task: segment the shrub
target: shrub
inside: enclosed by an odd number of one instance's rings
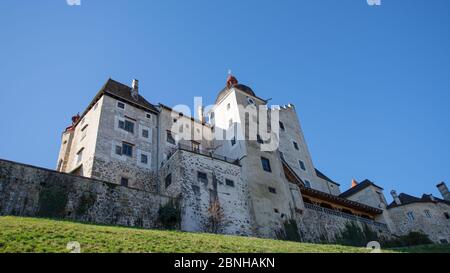
[[[302,237],[301,237],[297,223],[294,219],[289,219],[283,223],[283,228],[280,230],[276,232],[277,238],[281,240],[289,241],[302,242]]]
[[[428,235],[427,235],[422,232],[413,232],[415,231],[408,233],[407,235],[399,236],[395,239],[382,242],[382,246],[392,248],[397,247],[407,247],[421,245],[426,245],[433,244]]]
[[[171,200],[166,204],[160,207],[158,211],[158,220],[161,224],[164,229],[170,229],[168,230],[179,228],[181,221],[181,212],[180,207],[177,201]]]
[[[348,222],[345,227],[343,231],[336,239],[336,243],[343,245],[361,247],[365,247],[369,242],[374,241],[379,241],[379,237],[378,237],[377,233],[370,229],[370,227],[366,224],[364,224],[362,230],[355,222]]]
[[[68,199],[68,190],[65,186],[54,184],[56,185],[47,185],[40,191],[39,198],[39,206],[38,215],[42,217],[57,218],[61,218],[65,217],[65,212]]]

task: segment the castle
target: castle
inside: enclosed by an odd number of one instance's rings
[[[425,194],[420,198],[392,191],[394,202],[388,205],[382,187],[369,180],[358,182],[354,180],[350,189],[341,192],[339,183],[335,182],[315,167],[306,142],[294,105],[290,104],[280,107],[268,107],[268,101],[257,96],[251,88],[238,82],[234,76],[229,75],[224,88],[220,91],[214,104],[206,110],[202,105],[197,108],[197,119],[162,104],[154,105],[141,96],[138,81],[133,79],[131,87],[110,79],[103,86],[82,114],[73,117],[72,124],[64,131],[56,171],[99,181],[106,181],[133,193],[126,196],[161,196],[180,200],[182,214],[180,228],[185,231],[201,232],[207,231],[213,203],[219,205],[222,223],[216,223],[217,231],[224,234],[276,238],[287,223],[294,221],[303,240],[313,242],[332,241],[343,232],[349,222],[361,227],[367,227],[382,237],[390,238],[395,235],[405,235],[412,231],[425,232],[435,243],[448,243],[450,239],[450,194],[444,182],[437,185],[444,199]],[[145,213],[143,208],[136,209],[134,197],[121,202],[125,208],[117,208],[130,212],[126,225],[137,225],[129,221],[132,215]],[[10,194],[8,203],[0,204],[0,210],[18,211],[37,210],[24,208],[26,204],[21,205],[20,210],[15,204],[24,200]],[[93,217],[92,212],[88,218],[92,221],[103,222]],[[105,221],[119,223],[108,215]],[[64,204],[65,208],[70,207],[73,200]],[[151,203],[147,210],[160,205]],[[119,215],[115,210],[116,219],[128,215]],[[12,180],[7,186],[14,190]],[[88,187],[83,180],[84,191]],[[3,196],[9,194],[4,189]],[[103,197],[96,200],[100,203]]]

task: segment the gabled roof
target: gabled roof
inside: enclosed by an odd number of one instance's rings
[[[105,94],[134,106],[156,114],[160,113],[157,108],[140,95],[139,94],[137,100],[134,99],[131,94],[131,90],[132,88],[128,86],[114,80],[110,78],[103,86],[96,95],[81,116],[76,124],[71,127],[75,127],[98,101]]]
[[[341,186],[340,184],[332,180],[320,171],[317,169],[315,169],[316,175],[320,178],[325,180],[329,182],[338,185],[336,186]]]
[[[425,194],[420,198],[403,193],[401,193],[398,197],[400,200],[401,204],[399,206],[397,203],[393,202],[387,207],[388,209],[403,206],[410,204],[417,203],[444,203],[450,205],[450,202],[433,196]]]
[[[370,180],[367,179],[365,180],[354,187],[353,187],[346,191],[341,194],[340,193],[340,197],[345,198],[347,198],[357,193],[370,186],[373,186],[380,189],[381,190],[383,190],[384,189],[378,186]]]
[[[106,94],[116,97],[125,101],[130,104],[153,112],[158,113],[158,111],[154,105],[149,102],[143,97],[139,94],[137,100],[134,99],[131,94],[131,87],[116,81],[112,79],[109,79],[102,88],[97,95]]]

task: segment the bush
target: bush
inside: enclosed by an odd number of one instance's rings
[[[337,236],[336,241],[338,244],[350,246],[363,247],[367,246],[368,243],[372,241],[379,241],[379,238],[376,232],[372,231],[368,225],[364,224],[362,230],[355,222],[348,222],[344,230],[341,235]]]
[[[400,236],[395,239],[386,241],[381,244],[385,247],[393,248],[396,247],[406,247],[422,245],[426,245],[433,244],[433,243],[429,238],[429,236],[421,232],[413,232],[415,231],[411,232],[406,235]]]
[[[294,219],[286,220],[283,224],[283,228],[277,232],[276,233],[278,239],[288,241],[302,242],[302,238],[299,232],[299,229],[297,223]]]
[[[158,219],[164,229],[168,229],[170,230],[179,228],[181,221],[181,211],[178,202],[171,200],[166,204],[160,207],[158,211]]]

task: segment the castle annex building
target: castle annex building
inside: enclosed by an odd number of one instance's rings
[[[342,193],[341,185],[317,169],[311,156],[294,104],[274,108],[278,120],[270,119],[268,123],[261,113],[250,109],[268,108],[266,99],[260,97],[249,87],[238,82],[236,78],[230,75],[225,86],[218,93],[214,106],[206,112],[199,106],[197,119],[183,115],[162,104],[153,104],[142,96],[137,80],[133,81],[131,87],[110,79],[106,82],[82,114],[73,117],[71,125],[64,131],[56,171],[72,175],[63,179],[72,181],[84,176],[82,186],[70,187],[66,202],[60,208],[62,217],[135,226],[154,227],[155,210],[165,199],[180,200],[181,219],[180,228],[185,231],[202,232],[211,230],[211,207],[218,204],[222,213],[221,223],[216,223],[214,231],[227,234],[276,238],[286,222],[294,221],[303,240],[313,242],[335,240],[349,223],[369,228],[380,236],[389,238],[415,231],[426,233],[435,242],[447,244],[450,240],[450,194],[444,182],[438,185],[442,199],[429,195],[418,197],[392,192],[394,203],[387,203],[382,186],[369,180],[352,182],[352,187]],[[29,186],[15,186],[15,180],[5,179],[0,190],[6,201],[0,202],[0,212],[4,214],[20,211],[32,216],[41,210],[41,201],[27,202],[16,193],[20,190],[30,190]],[[3,161],[4,177],[26,167],[17,167]],[[77,208],[89,190],[90,206],[81,213]],[[267,128],[265,137],[251,129],[253,124]],[[277,145],[272,150],[265,150],[261,147],[275,139]],[[89,181],[117,186],[90,186]],[[109,206],[100,205],[107,199]]]

